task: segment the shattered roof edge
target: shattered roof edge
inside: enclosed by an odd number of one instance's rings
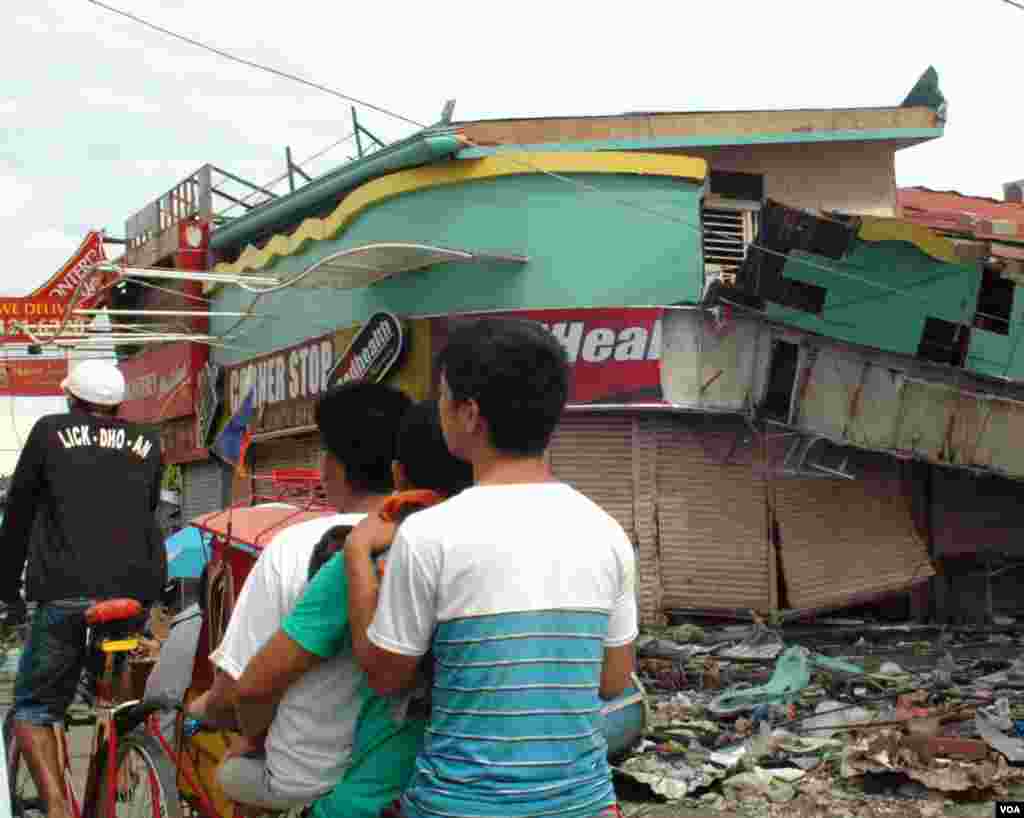
[[[889,106],[860,106],[832,108],[828,107],[809,107],[762,109],[724,109],[702,110],[660,111],[636,111],[602,114],[592,114],[576,115],[572,114],[532,117],[528,116],[488,118],[454,121],[449,124],[453,127],[463,127],[475,125],[517,122],[549,122],[563,120],[580,120],[591,121],[609,119],[657,117],[702,116],[729,114],[824,113],[829,114],[865,112],[891,112],[908,111],[916,109],[928,110],[934,113],[934,109],[924,105],[910,106],[893,105]]]
[[[543,152],[612,150],[634,151],[717,147],[743,145],[886,141],[907,142],[898,149],[942,137],[945,128],[933,128],[904,128],[855,130],[849,129],[837,130],[789,131],[771,133],[693,136],[681,136],[532,143],[524,144],[482,145],[461,149],[457,155],[459,159],[478,158],[498,153],[530,151]]]
[[[920,185],[914,185],[912,186],[902,186],[897,188],[897,196],[904,191],[917,191],[930,194],[955,196],[959,198],[968,199],[987,202],[992,204],[1005,206],[1016,209],[1024,210],[1024,202],[1011,202],[1001,199],[997,199],[979,195],[966,194],[955,190],[944,190],[934,189]]]

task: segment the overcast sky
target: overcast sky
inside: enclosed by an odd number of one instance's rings
[[[898,105],[927,66],[935,65],[950,108],[944,138],[897,154],[897,182],[1001,198],[1001,183],[1024,177],[1024,108],[1017,99],[1024,12],[1001,0],[862,0],[854,5],[816,0],[732,0],[726,3],[599,4],[569,0],[443,7],[422,3],[328,3],[312,0],[266,3],[232,0],[110,0],[108,4],[256,62],[268,63],[428,124],[437,121],[446,98],[456,98],[456,119],[677,110],[725,110]],[[49,278],[92,227],[121,237],[125,219],[207,161],[260,184],[283,172],[286,144],[300,160],[350,132],[350,106],[337,98],[237,64],[142,27],[84,0],[4,0],[0,44],[0,228],[8,256],[2,294],[21,295]],[[360,121],[387,142],[409,134],[415,127],[372,111],[361,111]],[[52,411],[61,401],[15,400],[22,436],[40,411]],[[314,176],[346,160],[355,148],[347,142],[308,167]],[[13,448],[10,406],[0,406],[0,447]],[[0,474],[10,470],[13,454],[0,450]]]

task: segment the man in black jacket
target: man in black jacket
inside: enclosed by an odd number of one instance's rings
[[[116,418],[125,390],[124,378],[113,362],[91,359],[78,364],[62,384],[69,403],[69,412],[42,417],[36,422],[21,453],[8,496],[8,506],[0,536],[0,599],[12,606],[20,605],[21,575],[27,559],[26,598],[37,602],[15,682],[14,709],[17,737],[36,784],[47,805],[49,818],[71,818],[65,801],[53,725],[60,724],[74,696],[86,657],[84,613],[93,600],[131,597],[147,605],[159,599],[166,579],[166,552],[154,517],[160,494],[162,463],[160,442],[155,430]]]

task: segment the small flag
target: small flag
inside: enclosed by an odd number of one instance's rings
[[[218,436],[211,448],[212,453],[225,462],[235,467],[235,473],[239,476],[246,476],[245,459],[247,450],[251,441],[252,435],[249,428],[255,413],[255,384],[246,396],[238,410],[230,419]]]

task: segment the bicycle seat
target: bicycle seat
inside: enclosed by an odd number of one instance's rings
[[[143,612],[143,606],[138,600],[127,598],[117,598],[94,603],[86,610],[85,617],[87,625],[93,626],[129,620],[141,616]]]

